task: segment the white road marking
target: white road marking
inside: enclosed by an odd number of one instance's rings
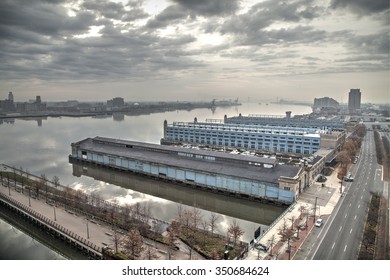
[[[360,204],[359,203],[358,208],[360,208]]]
[[[333,249],[335,245],[335,242],[334,242],[331,249]]]
[[[344,252],[346,251],[347,245],[345,245]]]
[[[342,226],[340,226],[339,233],[342,229]]]
[[[351,227],[350,234],[352,233],[352,229]]]
[[[357,216],[358,215],[355,215],[354,220],[356,220]]]

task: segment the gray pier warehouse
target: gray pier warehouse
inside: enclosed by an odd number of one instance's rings
[[[295,201],[305,184],[306,176],[302,176],[303,172],[303,166],[278,164],[276,159],[226,153],[216,151],[195,149],[146,143],[99,137],[83,139],[71,145],[72,151],[69,157],[74,160],[92,163],[124,171],[132,172],[166,180],[182,183],[184,185],[192,185],[220,192],[237,194],[235,195],[288,205]]]

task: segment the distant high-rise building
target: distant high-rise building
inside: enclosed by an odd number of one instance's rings
[[[315,98],[314,101],[313,107],[318,108],[334,108],[338,109],[339,105],[339,103],[335,100],[332,98],[328,97],[325,97],[321,98]]]
[[[360,110],[361,106],[361,94],[360,89],[350,89],[348,103],[348,109],[350,114],[353,113],[355,113]]]
[[[15,110],[14,98],[12,92],[9,92],[8,97],[8,99],[2,100],[0,100],[0,111],[6,111],[4,112],[13,111]]]
[[[36,96],[36,102],[37,104],[41,104],[41,97],[40,96]]]
[[[124,99],[120,97],[116,97],[112,99],[107,101],[107,106],[110,107],[123,107],[125,105],[124,100]]]

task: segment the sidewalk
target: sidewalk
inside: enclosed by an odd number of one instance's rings
[[[311,231],[317,218],[324,216],[330,215],[335,207],[341,196],[340,191],[340,181],[337,177],[337,173],[335,170],[327,179],[323,187],[321,183],[316,183],[305,189],[293,207],[289,211],[285,212],[283,217],[268,230],[257,242],[265,245],[270,248],[266,252],[255,248],[250,249],[246,259],[252,260],[263,259],[268,260],[273,259],[279,259],[283,260],[294,259],[294,257],[299,250],[304,241]],[[281,231],[289,231],[291,238],[282,238]]]

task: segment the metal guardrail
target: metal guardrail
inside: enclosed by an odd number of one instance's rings
[[[46,226],[54,230],[63,235],[69,239],[80,244],[80,245],[84,245],[83,247],[89,250],[98,255],[101,255],[101,248],[95,244],[84,238],[67,229],[59,224],[51,220],[30,208],[12,198],[9,197],[2,193],[0,193],[0,199],[12,207],[17,209],[27,215],[33,219],[37,220],[42,223]]]
[[[255,240],[257,242],[270,230],[280,221],[283,217],[295,207],[296,203],[297,202],[294,202],[275,220],[271,223],[269,227],[258,236]],[[252,244],[250,243],[248,244],[249,248],[251,248]]]

